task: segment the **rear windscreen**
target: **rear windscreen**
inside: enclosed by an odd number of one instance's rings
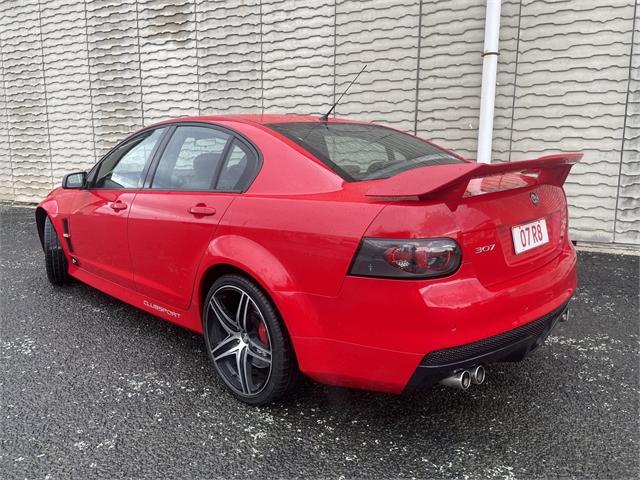
[[[308,122],[304,123],[283,123],[266,125],[270,128],[287,137],[315,156],[347,181],[359,181],[386,178],[411,169],[427,166],[460,163],[464,161],[438,148],[415,137],[381,126],[365,124],[317,122]]]

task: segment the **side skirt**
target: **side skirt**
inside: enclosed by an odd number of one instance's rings
[[[199,311],[194,312],[193,309],[185,310],[178,309],[166,306],[154,299],[143,296],[139,293],[111,282],[80,268],[70,265],[69,274],[78,280],[102,292],[126,303],[179,326],[193,331],[201,335],[202,333]]]

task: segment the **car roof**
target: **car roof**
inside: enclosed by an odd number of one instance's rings
[[[194,116],[180,117],[160,122],[154,125],[178,122],[214,122],[225,121],[264,125],[280,123],[289,123],[318,122],[322,121],[320,116],[289,114],[237,114],[233,115]],[[329,118],[328,121],[332,123],[355,123],[346,119],[334,118]]]

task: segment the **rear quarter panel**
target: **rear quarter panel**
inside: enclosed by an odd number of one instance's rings
[[[382,208],[382,205],[295,198],[276,198],[248,196],[237,198],[229,208],[222,219],[216,234],[205,255],[200,275],[201,280],[209,268],[221,263],[230,264],[245,271],[257,280],[272,297],[283,317],[291,335],[295,336],[303,329],[305,323],[315,323],[314,311],[301,304],[298,293],[323,297],[335,297],[339,291],[362,236],[371,222]]]
[[[285,268],[288,275],[286,279],[256,265],[262,275],[269,277],[270,288],[277,291],[295,291],[327,296],[336,296],[365,230],[382,207],[376,204],[339,202],[294,198],[240,197],[230,207],[221,221],[217,237],[231,235],[246,238],[270,254]]]

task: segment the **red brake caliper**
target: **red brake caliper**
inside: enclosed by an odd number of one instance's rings
[[[269,342],[266,327],[263,321],[260,321],[257,331],[259,340],[266,346],[269,346]]]

